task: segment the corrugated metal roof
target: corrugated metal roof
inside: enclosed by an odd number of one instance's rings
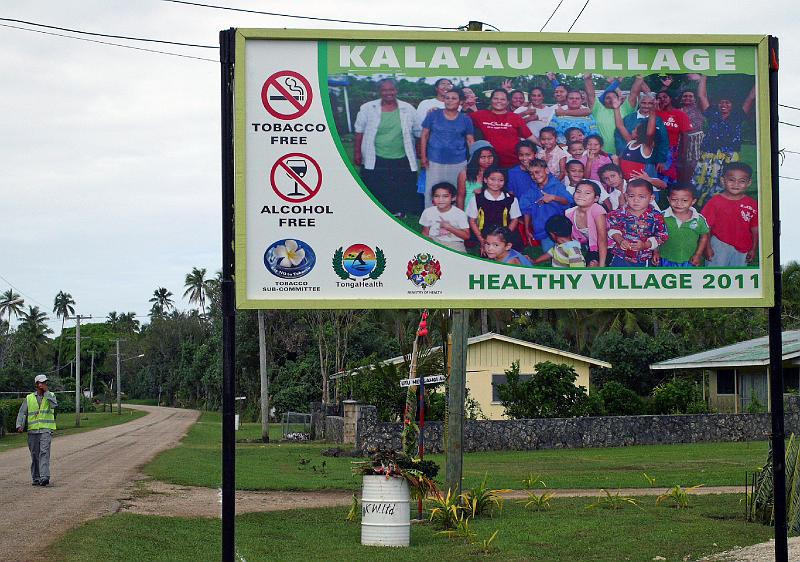
[[[668,369],[692,369],[755,366],[761,366],[769,364],[769,336],[754,339],[686,356],[659,362],[650,365],[651,369],[659,370]],[[800,329],[782,332],[782,355],[784,360],[800,357]]]

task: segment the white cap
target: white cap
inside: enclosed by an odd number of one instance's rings
[[[46,375],[42,374],[38,375],[37,375],[34,380],[35,383],[43,383],[48,381],[48,379]]]

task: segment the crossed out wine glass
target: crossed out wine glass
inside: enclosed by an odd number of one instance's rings
[[[308,170],[308,165],[305,159],[288,159],[286,162],[289,167],[298,177],[303,178],[306,174]],[[297,180],[292,175],[287,172],[287,176],[294,181],[294,191],[286,195],[290,197],[303,197],[305,194],[299,191],[299,186]]]

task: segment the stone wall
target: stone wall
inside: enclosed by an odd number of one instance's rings
[[[325,431],[324,436],[326,441],[340,444],[344,442],[344,425],[345,421],[343,417],[339,416],[327,416],[325,419]]]
[[[464,434],[464,452],[503,450],[524,450],[664,444],[703,442],[724,442],[768,440],[771,430],[771,414],[705,414],[692,415],[615,416],[491,421],[465,421]],[[378,422],[376,407],[362,406],[358,425],[356,447],[369,452],[401,449],[402,423]],[[443,452],[443,422],[425,422],[425,450],[431,453]],[[800,397],[788,397],[786,401],[785,424],[786,433],[800,433]]]

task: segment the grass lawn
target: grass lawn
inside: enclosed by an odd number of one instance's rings
[[[522,479],[530,473],[536,474],[551,488],[595,488],[648,487],[642,472],[656,478],[656,486],[703,484],[707,486],[744,484],[744,472],[763,465],[766,457],[768,442],[688,444],[610,448],[468,453],[464,455],[464,487],[469,488],[478,484],[487,473],[489,487],[520,489]],[[237,444],[237,489],[266,490],[360,489],[360,480],[351,475],[351,458],[322,457],[321,451],[334,445],[315,443]],[[221,429],[219,413],[203,413],[180,446],[162,453],[143,470],[156,479],[183,485],[218,487],[221,481],[220,453]],[[237,438],[256,439],[260,434],[260,424],[245,424]],[[429,455],[443,467],[440,476],[444,475],[445,455]],[[278,438],[280,428],[276,426],[270,434]]]
[[[123,408],[122,416],[115,413],[89,412],[81,415],[81,427],[75,427],[75,413],[63,413],[57,416],[55,437],[77,433],[128,422],[146,415],[146,412]],[[10,433],[0,439],[0,453],[15,447],[27,446],[27,435],[23,433]]]
[[[360,524],[344,522],[346,508],[302,510],[242,515],[237,518],[237,551],[243,560],[273,560],[290,561],[333,560],[372,561],[379,559],[398,561],[426,560],[457,561],[479,557],[487,560],[520,561],[648,561],[659,555],[667,560],[693,560],[708,554],[765,541],[772,537],[773,528],[745,521],[743,505],[738,495],[692,497],[690,509],[678,510],[663,506],[656,507],[654,497],[642,502],[642,511],[630,505],[621,510],[587,509],[589,498],[555,499],[549,511],[535,512],[509,501],[504,511],[492,519],[480,518],[470,525],[479,540],[472,544],[438,535],[430,524],[412,525],[411,548],[399,549],[360,546]],[[140,561],[161,560],[185,561],[218,560],[220,555],[220,521],[215,519],[197,519],[115,514],[88,523],[66,534],[49,551],[46,558],[67,561],[94,560]],[[500,531],[488,551],[484,552],[480,543],[496,530]]]

